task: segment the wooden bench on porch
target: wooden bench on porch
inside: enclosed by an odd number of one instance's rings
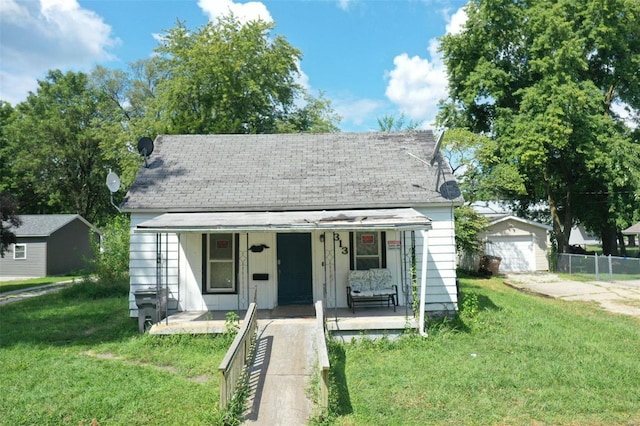
[[[347,299],[348,305],[355,313],[355,305],[358,304],[382,304],[386,303],[388,307],[393,306],[395,312],[398,301],[398,293],[397,286],[392,283],[392,276],[390,271],[386,269],[371,269],[365,271],[359,270],[349,271],[347,291]]]

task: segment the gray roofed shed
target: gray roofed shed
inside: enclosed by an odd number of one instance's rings
[[[96,235],[100,239],[101,231],[78,214],[53,214],[51,215],[19,215],[22,224],[16,228],[5,226],[16,235],[16,243],[10,245],[4,257],[0,259],[0,278],[11,279],[21,277],[40,277],[48,275],[62,275],[80,271],[87,266],[87,260],[93,258],[93,252],[91,248],[91,234]]]
[[[436,144],[431,131],[420,132],[244,135],[163,135],[156,139],[154,153],[150,158],[148,168],[141,168],[122,205],[123,211],[185,212],[214,211],[266,211],[385,208],[406,207],[436,203],[462,203],[462,198],[447,161],[436,161],[430,165]]]
[[[640,222],[639,222],[622,231],[622,234],[625,235],[640,235]]]
[[[83,222],[95,232],[100,234],[101,232],[93,225],[87,221],[81,216],[77,214],[52,214],[48,215],[19,215],[21,222],[20,227],[10,229],[17,237],[48,237],[56,231],[77,219]]]

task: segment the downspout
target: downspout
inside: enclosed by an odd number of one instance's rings
[[[421,230],[421,234],[423,239],[423,250],[422,257],[421,276],[420,295],[419,330],[419,334],[423,337],[429,336],[425,330],[425,322],[424,318],[425,314],[426,283],[427,271],[427,261],[428,249],[427,230]]]

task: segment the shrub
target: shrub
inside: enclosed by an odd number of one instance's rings
[[[101,247],[94,245],[96,251],[92,265],[92,269],[98,281],[105,283],[119,283],[128,279],[129,257],[129,241],[130,237],[129,220],[128,216],[124,215],[117,215],[103,228],[103,235]]]

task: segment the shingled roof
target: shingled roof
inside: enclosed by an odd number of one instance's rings
[[[8,229],[18,237],[47,237],[77,219],[84,223],[95,232],[101,233],[95,226],[91,224],[78,214],[50,214],[46,215],[18,215],[21,222],[20,227]],[[5,222],[4,226],[10,228],[9,224]]]
[[[142,166],[122,205],[124,211],[184,212],[223,211],[268,211],[412,207],[437,203],[459,204],[463,201],[449,166],[439,154],[431,166],[436,142],[431,131],[422,132],[240,135],[163,135],[156,138],[154,151],[148,162],[148,167]]]

